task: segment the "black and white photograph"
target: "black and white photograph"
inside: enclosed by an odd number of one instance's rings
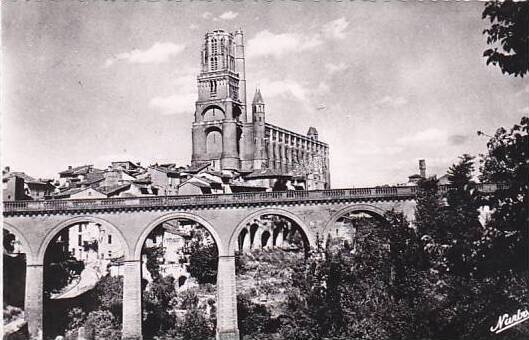
[[[3,248],[2,266],[3,340],[528,340],[529,330],[529,1],[315,0],[1,0],[1,141]]]

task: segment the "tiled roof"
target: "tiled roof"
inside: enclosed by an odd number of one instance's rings
[[[76,167],[75,167],[59,172],[59,175],[74,175],[87,173],[92,166],[93,165],[84,165]]]
[[[191,165],[186,168],[183,170],[184,172],[193,173],[197,173],[202,170],[208,167],[211,164],[208,162],[204,163],[195,165]]]
[[[140,178],[136,178],[134,181],[133,179],[133,183],[140,184],[148,184],[152,183],[152,181],[150,175]]]
[[[110,186],[100,186],[94,189],[100,192],[105,195],[111,195],[113,194],[127,189],[130,188],[131,183],[125,183],[127,184],[122,184]]]
[[[54,198],[66,198],[70,197],[70,196],[88,189],[89,188],[72,188],[60,192],[53,195]]]
[[[283,173],[279,170],[267,169],[261,169],[259,170],[255,170],[251,173],[250,174],[245,176],[246,179],[250,179],[269,178],[289,178],[293,176],[287,173]]]
[[[36,179],[28,175],[23,172],[11,172],[4,174],[4,178],[17,177],[22,178],[26,183],[43,184],[43,185],[47,184],[52,180],[48,180]]]
[[[192,179],[188,180],[178,186],[180,187],[186,184],[190,184],[201,188],[208,188],[212,187],[208,184],[203,182],[197,181],[192,181]],[[201,180],[203,179],[198,179]]]
[[[135,163],[131,161],[114,161],[112,162],[111,163],[112,167],[116,167],[120,164],[124,164],[123,163],[127,164],[130,168],[135,168],[133,169],[140,167],[140,165]]]
[[[88,173],[86,174],[86,178],[82,183],[86,184],[88,185],[97,183],[103,180],[104,180],[104,176],[103,172],[91,172],[93,173]]]
[[[168,164],[164,165],[156,165],[148,166],[151,168],[165,173],[172,174],[178,174],[184,170],[186,168],[182,167],[177,167],[173,164]]]

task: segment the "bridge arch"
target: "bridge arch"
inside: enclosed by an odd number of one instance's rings
[[[385,220],[384,216],[386,212],[385,210],[370,204],[354,204],[343,208],[335,212],[325,226],[323,233],[323,239],[325,240],[328,234],[338,220],[345,215],[354,212],[359,212],[359,213],[363,212],[373,216],[381,220]]]
[[[97,223],[115,232],[117,236],[124,251],[126,261],[130,258],[130,247],[125,238],[121,230],[117,227],[111,223],[103,219],[97,217],[89,216],[79,216],[67,220],[60,223],[51,229],[47,234],[43,241],[40,245],[37,255],[37,263],[42,264],[44,263],[45,254],[47,249],[51,242],[60,231],[77,223],[84,222],[88,222]]]
[[[228,255],[233,255],[238,248],[239,234],[247,225],[249,223],[263,215],[277,215],[285,217],[291,220],[297,224],[300,228],[304,234],[311,248],[316,246],[315,238],[313,234],[310,230],[306,223],[301,220],[298,216],[286,210],[279,208],[265,208],[257,211],[251,214],[242,220],[237,226],[230,237],[228,251]]]
[[[33,251],[30,244],[26,238],[25,238],[24,234],[19,231],[17,227],[11,224],[4,221],[3,224],[3,228],[5,229],[14,235],[21,242],[25,252],[26,252],[26,258],[27,264],[33,264],[34,260],[35,260]]]
[[[208,231],[213,238],[217,246],[218,251],[220,256],[226,255],[226,251],[218,234],[211,224],[203,218],[194,214],[182,212],[177,212],[173,213],[166,214],[157,218],[153,221],[145,228],[136,242],[135,248],[134,249],[133,260],[141,260],[142,249],[145,242],[150,233],[158,226],[162,223],[170,220],[177,219],[186,219],[191,220],[198,223]]]

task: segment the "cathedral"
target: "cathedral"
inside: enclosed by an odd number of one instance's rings
[[[248,105],[246,95],[245,61],[244,50],[244,38],[241,30],[230,33],[220,30],[206,33],[201,53],[201,71],[197,78],[198,92],[194,121],[192,125],[192,166],[199,167],[207,164],[212,171],[236,173],[247,181],[268,178],[279,178],[303,181],[305,190],[324,189],[330,188],[329,157],[329,149],[328,144],[319,140],[317,130],[313,127],[309,127],[307,135],[299,134],[266,122],[265,102],[259,89],[256,90],[252,102]]]

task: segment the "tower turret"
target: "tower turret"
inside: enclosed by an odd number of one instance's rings
[[[317,141],[318,139],[318,133],[315,127],[310,127],[307,133],[307,135],[309,138]]]
[[[262,116],[262,120],[264,121],[264,113],[265,115],[264,103],[260,89],[257,89],[252,102],[252,120],[255,121],[260,119],[258,118]]]
[[[254,160],[254,169],[259,169],[263,168],[263,166],[267,159],[266,151],[265,134],[265,106],[260,90],[261,89],[257,89],[252,102],[252,111],[253,133],[255,139]]]

